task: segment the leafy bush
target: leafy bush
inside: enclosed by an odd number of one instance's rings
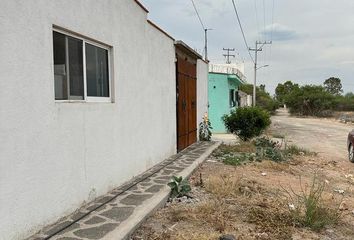
[[[184,178],[180,177],[173,176],[172,181],[168,183],[168,185],[171,189],[171,198],[177,198],[185,196],[191,191],[191,188],[189,183],[187,180],[183,180],[183,179]]]
[[[294,89],[292,92],[285,97],[285,102],[291,113],[296,115],[315,116],[319,116],[319,117],[328,115],[328,110],[332,110],[335,105],[334,96],[329,93],[321,86],[310,85],[306,85],[299,88]]]
[[[344,96],[336,96],[335,99],[336,110],[341,111],[354,111],[354,95],[348,94]]]
[[[245,107],[243,108],[239,108],[235,111],[232,111],[230,115],[224,115],[223,121],[227,130],[231,133],[237,135],[241,139],[245,141],[257,136],[261,135],[264,130],[271,124],[270,115],[264,110],[258,107]]]
[[[272,114],[279,108],[279,102],[273,98],[272,98],[268,92],[266,92],[264,88],[261,88],[257,87],[256,90],[256,105],[260,107]],[[240,90],[248,94],[249,95],[253,95],[253,85],[249,84],[245,84],[240,86]]]

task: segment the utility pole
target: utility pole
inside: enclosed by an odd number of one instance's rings
[[[258,68],[257,67],[257,56],[259,51],[262,51],[262,47],[266,44],[272,44],[272,41],[263,41],[265,42],[256,41],[254,49],[250,48],[248,49],[251,51],[255,51],[254,71],[254,76],[253,93],[253,106],[256,106],[256,94],[257,72]],[[261,45],[259,48],[258,45]],[[266,66],[268,66],[267,64]]]
[[[227,59],[226,63],[229,64],[231,64],[230,57],[234,57],[235,59],[235,55],[234,54],[230,54],[230,52],[234,52],[235,51],[234,47],[233,49],[227,48],[223,48],[224,51],[227,51],[227,54],[223,54],[223,57],[224,55]]]
[[[214,29],[206,28],[204,29],[205,37],[205,60],[207,63],[208,59],[208,37],[207,33],[209,30],[213,30]]]

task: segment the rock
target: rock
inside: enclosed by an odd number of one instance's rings
[[[290,210],[295,210],[295,205],[294,204],[290,204],[289,202],[288,206]]]
[[[267,173],[263,172],[260,174],[263,176],[267,176]]]
[[[236,237],[233,235],[224,235],[220,237],[219,240],[236,240]]]
[[[259,239],[265,240],[269,239],[269,234],[268,234],[265,232],[258,234]]]
[[[336,189],[333,191],[343,195],[345,191],[340,189]]]

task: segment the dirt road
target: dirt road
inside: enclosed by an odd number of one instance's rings
[[[284,135],[291,143],[319,153],[320,155],[331,158],[336,161],[341,160],[347,161],[347,155],[346,144],[348,132],[354,128],[354,125],[347,125],[330,119],[300,118],[292,117],[284,110],[278,110],[277,115],[272,117],[272,132]]]

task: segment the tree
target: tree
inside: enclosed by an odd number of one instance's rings
[[[325,90],[331,94],[337,96],[344,92],[343,91],[341,81],[339,78],[332,77],[324,81],[324,84]]]
[[[305,85],[300,88],[293,91],[287,96],[285,102],[289,108],[290,113],[298,115],[323,116],[330,110],[334,109],[335,103],[335,97],[331,94],[326,91],[323,86],[309,85]]]
[[[260,85],[260,90],[264,91],[265,93],[266,89],[265,91],[266,86],[263,84]]]
[[[354,97],[354,93],[353,92],[349,92],[345,94],[345,97],[348,98],[353,98]]]
[[[283,84],[278,84],[275,90],[275,96],[278,101],[283,104],[285,103],[285,100],[288,95],[293,91],[299,89],[299,85],[297,84],[295,84],[290,81],[287,81]]]
[[[264,90],[263,90],[259,87],[256,88],[256,105],[266,110],[271,113],[274,113],[278,106],[279,105],[277,101],[271,97],[269,93],[265,91],[265,84],[264,86]],[[245,84],[240,86],[240,90],[248,94],[249,95],[253,95],[253,85],[249,84]]]

